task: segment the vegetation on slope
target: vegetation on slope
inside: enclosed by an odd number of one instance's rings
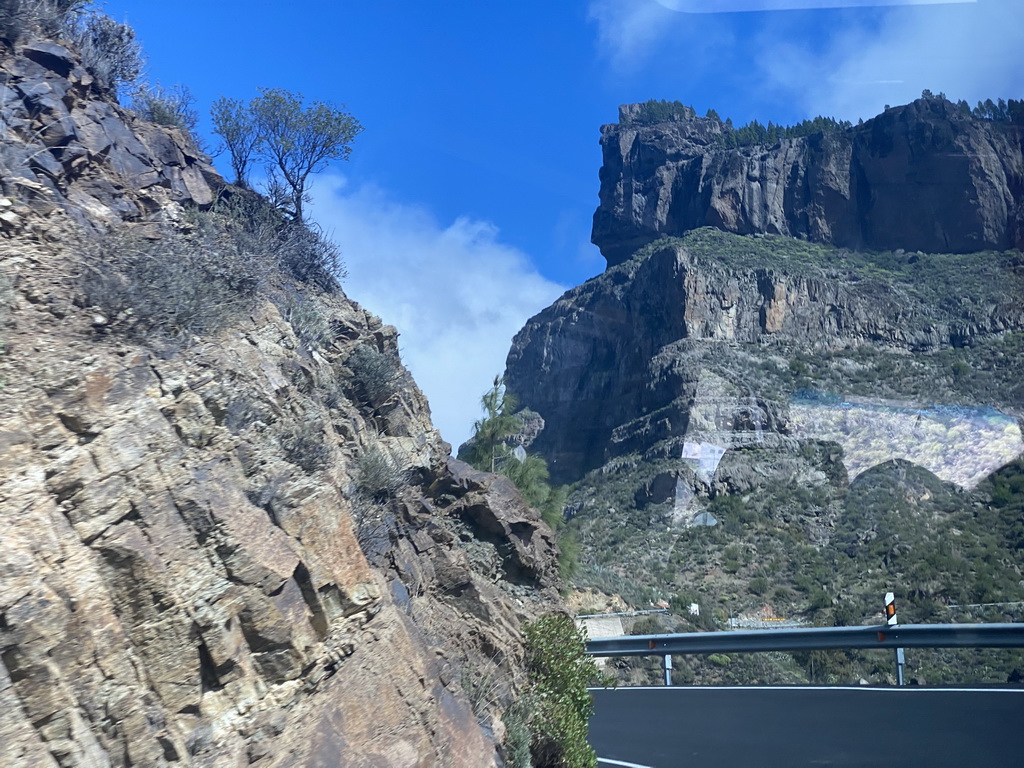
[[[771,410],[782,430],[732,443],[712,477],[701,479],[680,456],[681,437],[645,442],[578,480],[568,498],[569,529],[578,533],[582,564],[573,585],[621,595],[637,609],[663,599],[673,608],[670,617],[654,619],[661,631],[724,629],[732,618],[745,622],[788,620],[811,624],[857,624],[878,621],[883,593],[896,590],[902,621],[1021,620],[1024,611],[1024,557],[1020,523],[1024,499],[1021,458],[996,468],[1019,450],[1020,428],[993,412],[1001,428],[972,431],[969,422],[991,406],[1018,415],[1024,407],[1019,371],[1024,360],[1024,333],[971,334],[916,352],[875,344],[814,348],[789,337],[754,343],[681,341],[666,353],[686,376],[718,376],[740,392],[755,392],[759,408]],[[863,254],[781,237],[745,237],[704,229],[652,243],[598,280],[626,281],[642,260],[665,248],[681,248],[708,270],[747,270],[818,276],[822,281],[861,282],[900,296],[899,312],[914,309],[933,322],[970,323],[996,305],[1012,312],[1024,292],[1024,259],[1019,252],[952,255],[889,253]],[[889,655],[853,653],[677,659],[677,677],[700,681],[887,681],[893,673]],[[1024,655],[1014,651],[916,651],[909,654],[909,676],[933,682],[1013,680],[1024,674]],[[848,457],[805,417],[798,426],[793,416],[802,407],[835,407],[848,400],[866,430],[844,443],[859,455]],[[936,455],[936,469],[965,481],[958,487],[903,459],[892,448],[899,441],[917,440],[906,456]],[[619,678],[633,682],[658,680],[655,661],[616,661]],[[1007,451],[993,444],[974,451],[972,441],[997,434]],[[683,514],[674,489],[682,485],[693,495]],[[718,525],[692,525],[699,512],[711,512]],[[962,415],[939,430],[945,412],[938,403]],[[670,407],[692,412],[691,393]],[[691,602],[700,605],[700,616],[688,615]],[[651,412],[637,430],[661,417]]]
[[[578,545],[573,534],[563,528],[563,511],[567,489],[551,485],[547,463],[540,454],[529,453],[522,447],[525,416],[524,412],[516,412],[517,401],[514,395],[506,390],[502,377],[495,377],[492,387],[480,398],[484,416],[474,424],[474,435],[459,448],[458,458],[480,470],[504,475],[517,487],[527,504],[539,511],[543,519],[557,534],[560,553],[560,569],[563,578],[570,578],[578,567]]]

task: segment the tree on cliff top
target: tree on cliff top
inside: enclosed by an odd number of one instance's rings
[[[351,143],[362,130],[360,123],[342,107],[317,101],[305,107],[301,95],[280,89],[264,89],[245,108],[239,101],[222,98],[215,102],[212,112],[215,132],[224,140],[230,153],[237,183],[244,186],[250,158],[256,155],[267,161],[268,185],[272,198],[279,198],[283,208],[297,222],[303,221],[303,203],[307,201],[308,178],[311,174],[324,170],[330,161],[347,159],[351,151]]]
[[[215,133],[223,139],[231,157],[232,169],[235,175],[235,184],[248,189],[248,169],[258,149],[259,140],[251,113],[246,105],[240,100],[221,97],[211,107],[211,116]]]

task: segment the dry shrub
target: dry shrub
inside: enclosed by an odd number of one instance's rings
[[[188,340],[195,336],[214,333],[239,314],[251,308],[272,269],[262,258],[238,249],[227,239],[216,235],[215,230],[184,233],[169,226],[162,229],[157,239],[148,239],[126,226],[93,238],[81,248],[80,305],[101,310],[109,328],[138,335]]]
[[[397,354],[392,352],[383,353],[366,344],[358,344],[345,362],[352,374],[357,397],[373,408],[380,407],[395,394],[402,380],[404,372]]]

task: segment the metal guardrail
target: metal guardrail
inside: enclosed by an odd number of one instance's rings
[[[602,638],[587,641],[586,652],[592,656],[633,656],[710,653],[824,650],[833,649],[871,649],[969,647],[1024,647],[1024,623],[994,623],[990,624],[955,624],[839,627],[706,632]]]

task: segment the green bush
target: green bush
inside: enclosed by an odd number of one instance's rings
[[[585,653],[585,634],[567,615],[551,614],[524,626],[530,698],[534,705],[530,715],[532,736],[531,751],[536,767],[591,768],[596,767],[596,754],[586,739],[589,719],[593,712],[593,701],[586,687],[597,675],[596,665]]]

